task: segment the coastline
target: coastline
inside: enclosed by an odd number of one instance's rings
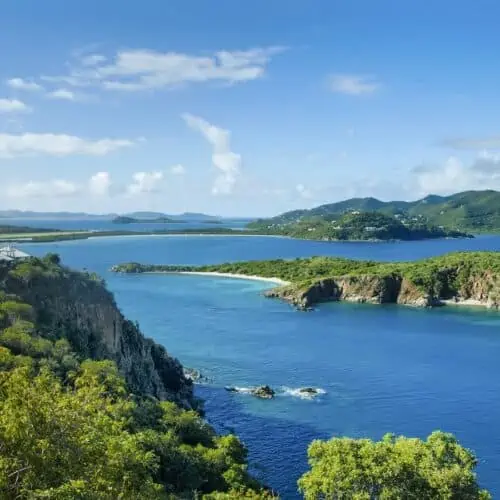
[[[276,277],[264,277],[256,275],[249,275],[233,273],[227,273],[211,271],[148,271],[141,274],[172,274],[214,277],[245,280],[256,281],[261,281],[270,283],[285,287],[286,286],[292,285],[292,282],[286,281]],[[462,307],[467,307],[493,309],[487,302],[473,299],[440,299],[436,308],[449,306]],[[333,300],[327,302],[364,302],[357,300],[346,298],[337,301]],[[400,305],[404,305],[408,307],[416,307],[412,304],[397,304]],[[288,302],[286,298],[284,302]]]
[[[479,307],[493,309],[487,302],[473,299],[441,299],[440,302],[443,306],[456,306]]]
[[[281,286],[287,286],[292,283],[275,277],[265,277],[254,275],[248,275],[232,273],[213,272],[191,271],[148,271],[141,274],[171,274],[188,275],[201,276],[216,277],[247,280],[254,281],[262,281],[272,283]]]

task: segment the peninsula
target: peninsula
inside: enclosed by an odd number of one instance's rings
[[[477,305],[497,309],[500,304],[500,252],[458,252],[414,262],[390,262],[360,261],[341,258],[319,257],[290,260],[251,261],[204,266],[147,265],[136,263],[119,264],[113,267],[111,271],[125,273],[163,272],[172,273],[215,273],[282,280],[286,284],[265,292],[268,297],[278,298],[288,301],[299,309],[306,310],[321,302],[340,301],[401,304],[424,307],[431,307],[449,304]]]
[[[418,226],[430,226],[451,231],[478,233],[491,233],[500,231],[500,192],[491,190],[461,192],[446,196],[430,195],[414,201],[382,201],[372,197],[360,198],[353,198],[333,203],[324,204],[311,209],[299,209],[283,213],[274,217],[259,220],[253,223],[250,227],[258,228],[262,227],[271,230],[288,227],[293,229],[295,225],[315,221],[321,221],[328,222],[337,221],[346,215],[360,213],[375,213],[393,217],[407,227]]]
[[[443,238],[455,238],[474,237],[470,234],[461,231],[433,225],[420,218],[416,218],[409,220],[399,218],[395,216],[374,212],[364,212],[356,210],[342,214],[303,216],[291,220],[281,219],[258,220],[248,224],[247,229],[258,233],[287,236],[295,238],[329,241],[401,241]]]

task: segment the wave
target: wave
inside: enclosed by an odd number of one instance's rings
[[[321,388],[307,386],[307,387],[292,388],[284,386],[277,390],[275,396],[290,396],[295,397],[306,400],[311,400],[319,396],[326,394],[325,390]],[[225,389],[230,392],[245,394],[251,394],[255,395],[254,393],[258,387],[226,386]]]
[[[230,386],[226,386],[225,389],[230,392],[234,392],[247,394],[251,394],[254,389],[255,391],[255,387],[248,387]]]
[[[318,396],[326,394],[325,390],[321,388],[312,387],[308,387],[292,388],[284,386],[282,388],[283,394],[290,396],[308,400],[313,399]]]

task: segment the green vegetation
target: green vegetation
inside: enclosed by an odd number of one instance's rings
[[[258,226],[279,226],[317,218],[327,221],[338,219],[343,215],[354,211],[373,212],[397,217],[399,221],[409,224],[420,224],[445,228],[445,230],[477,233],[484,232],[500,232],[500,192],[489,190],[484,191],[468,191],[444,197],[432,195],[414,202],[399,201],[383,202],[374,198],[355,198],[335,203],[323,205],[309,210],[296,210],[268,219],[258,221]]]
[[[488,492],[479,488],[474,470],[478,462],[472,452],[460,446],[452,435],[434,431],[425,441],[387,435],[379,442],[363,439],[336,438],[327,442],[315,441],[310,445],[308,453],[311,470],[303,475],[298,484],[306,500],[329,499],[354,499],[361,500],[404,499],[412,500],[451,499],[471,500],[492,498]]]
[[[45,232],[34,232],[38,230],[31,227],[30,232],[24,233],[15,232],[11,233],[0,234],[0,241],[16,242],[29,239],[32,242],[46,242],[67,241],[103,237],[129,236],[162,235],[227,235],[260,234],[250,231],[244,231],[222,227],[201,227],[199,228],[169,229],[168,230],[162,229],[146,231],[113,230],[109,231],[87,231],[83,230],[73,231],[68,231],[48,230]],[[200,221],[201,225],[214,224],[220,223],[209,221]]]
[[[260,220],[250,223],[247,229],[266,234],[273,234],[299,238],[330,241],[331,240],[415,240],[451,237],[464,237],[471,236],[462,232],[440,228],[425,223],[419,220],[415,221],[402,222],[395,217],[375,212],[363,212],[356,211],[333,217],[326,215],[322,216],[318,215],[309,217],[304,216],[294,221]]]
[[[177,220],[176,220],[163,216],[152,218],[138,218],[127,216],[116,216],[112,221],[113,223],[118,224],[128,224],[135,223],[139,224],[154,223],[171,223],[182,222]]]
[[[145,265],[130,263],[113,266],[112,271],[128,273],[153,272],[216,272],[278,278],[291,283],[290,287],[284,287],[277,296],[287,299],[297,305],[308,307],[317,302],[332,300],[352,300],[376,302],[394,302],[418,305],[439,305],[442,300],[455,299],[459,301],[469,299],[476,300],[496,308],[500,301],[500,252],[458,252],[414,262],[389,262],[361,261],[342,258],[318,257],[290,260],[252,261],[193,267],[189,266]]]
[[[120,350],[155,351],[154,363],[168,366],[158,358],[161,351],[150,343],[125,319],[119,328],[120,315],[98,276],[75,272],[61,266],[58,254],[48,254],[45,258],[0,264],[0,498],[8,500],[38,499],[61,500],[175,500],[262,500],[275,498],[272,493],[263,489],[247,472],[247,450],[234,435],[218,436],[196,411],[182,408],[173,401],[158,400],[137,381],[138,373],[125,371],[111,351],[97,348],[107,326],[106,321],[89,330],[88,318],[110,317],[113,331],[122,335]],[[309,450],[311,469],[298,482],[306,499],[338,498],[381,499],[385,498],[464,499],[490,499],[488,492],[479,489],[474,472],[476,460],[471,452],[461,447],[452,436],[436,432],[425,442],[413,439],[386,437],[380,444],[365,440],[337,439],[324,443],[314,441]],[[269,263],[236,263],[237,268],[249,270],[256,265],[265,272],[281,272],[291,277],[293,262],[273,261]],[[352,261],[323,262],[307,259],[317,274],[348,269]],[[77,330],[66,313],[75,314],[74,297],[78,297]],[[358,271],[372,269],[377,263],[359,263]],[[484,266],[500,264],[484,255]],[[129,265],[131,270],[142,271],[141,265]],[[127,365],[137,363],[129,356]],[[177,391],[181,390],[177,374]]]
[[[0,225],[0,235],[20,234],[31,233],[35,233],[33,232],[39,233],[56,232],[58,231],[53,229],[39,228],[35,228],[22,226],[4,225]]]
[[[51,291],[46,297],[37,293],[37,283],[53,281],[62,294],[59,280],[82,280],[82,286],[98,291],[102,285],[93,276],[71,272],[59,266],[59,256],[51,254],[43,259],[33,259],[16,264],[3,264],[0,269],[0,449],[0,497],[6,499],[121,499],[271,498],[247,473],[246,450],[234,435],[217,436],[195,411],[182,409],[173,402],[158,400],[131,388],[112,359],[84,359],[93,348],[79,345],[67,322],[52,329],[47,328]],[[37,302],[26,304],[16,292],[25,291],[28,296],[43,301],[43,307]]]

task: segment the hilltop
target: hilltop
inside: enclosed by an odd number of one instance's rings
[[[471,232],[491,232],[500,231],[500,192],[489,190],[482,191],[468,191],[446,196],[431,195],[415,201],[382,201],[375,198],[354,198],[334,203],[326,204],[307,210],[295,210],[267,219],[259,219],[258,224],[287,224],[318,217],[323,220],[333,220],[347,213],[355,211],[379,213],[395,217],[404,222],[420,222],[437,227],[441,226],[447,229]]]
[[[406,218],[375,212],[365,212],[354,210],[342,214],[318,215],[298,217],[293,220],[289,218],[276,218],[268,220],[261,220],[249,223],[246,229],[263,234],[273,234],[299,238],[329,241],[340,240],[374,240],[378,241],[399,240],[420,240],[424,239],[470,237],[468,233],[429,224],[422,217]]]

